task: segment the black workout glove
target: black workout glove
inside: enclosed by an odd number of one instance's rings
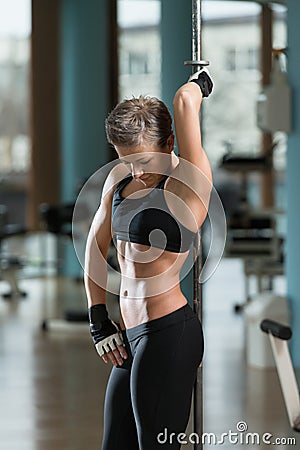
[[[118,345],[124,345],[122,335],[116,325],[109,319],[107,310],[105,304],[99,304],[91,306],[88,311],[90,324],[90,330],[96,349],[100,356],[111,351],[116,349]]]
[[[213,83],[210,75],[207,69],[201,69],[201,70],[197,72],[190,77],[188,81],[193,82],[194,82],[199,85],[203,97],[208,97],[211,93],[213,89]]]

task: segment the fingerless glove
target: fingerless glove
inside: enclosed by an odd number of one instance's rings
[[[203,98],[204,97],[208,97],[212,91],[213,87],[213,83],[209,73],[207,69],[201,69],[203,70],[197,72],[190,77],[188,81],[198,84],[201,90]]]
[[[90,307],[88,311],[89,315],[90,327],[90,331],[95,347],[100,356],[111,351],[116,349],[118,345],[124,345],[122,335],[117,326],[109,319],[107,310],[105,304],[97,304]]]

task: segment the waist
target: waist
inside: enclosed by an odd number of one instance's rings
[[[120,311],[123,324],[127,329],[149,321],[155,320],[171,313],[183,306],[186,305],[187,301],[181,290],[179,282],[178,284],[168,291],[152,296],[146,296],[128,295],[130,291],[123,291],[123,295],[120,295]]]
[[[128,340],[130,342],[144,335],[155,332],[180,322],[197,318],[195,313],[190,306],[186,303],[185,305],[161,317],[154,319],[150,320],[146,322],[133,327],[127,328],[125,332]]]

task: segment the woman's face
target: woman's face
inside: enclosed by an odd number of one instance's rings
[[[171,156],[174,146],[174,138],[169,141],[164,148],[158,148],[153,146],[145,145],[138,146],[133,149],[129,149],[121,147],[115,147],[120,160],[126,165],[134,178],[138,181],[145,185],[150,184],[162,175],[166,174],[171,164]]]

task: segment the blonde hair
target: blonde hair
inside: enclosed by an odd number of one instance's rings
[[[173,134],[172,125],[172,119],[169,110],[162,101],[155,97],[144,96],[140,95],[138,98],[126,99],[119,103],[111,112],[108,116],[105,122],[105,126],[108,142],[113,145],[120,146],[127,148],[132,147],[137,147],[143,144],[154,145],[163,148],[167,143],[169,136]]]

